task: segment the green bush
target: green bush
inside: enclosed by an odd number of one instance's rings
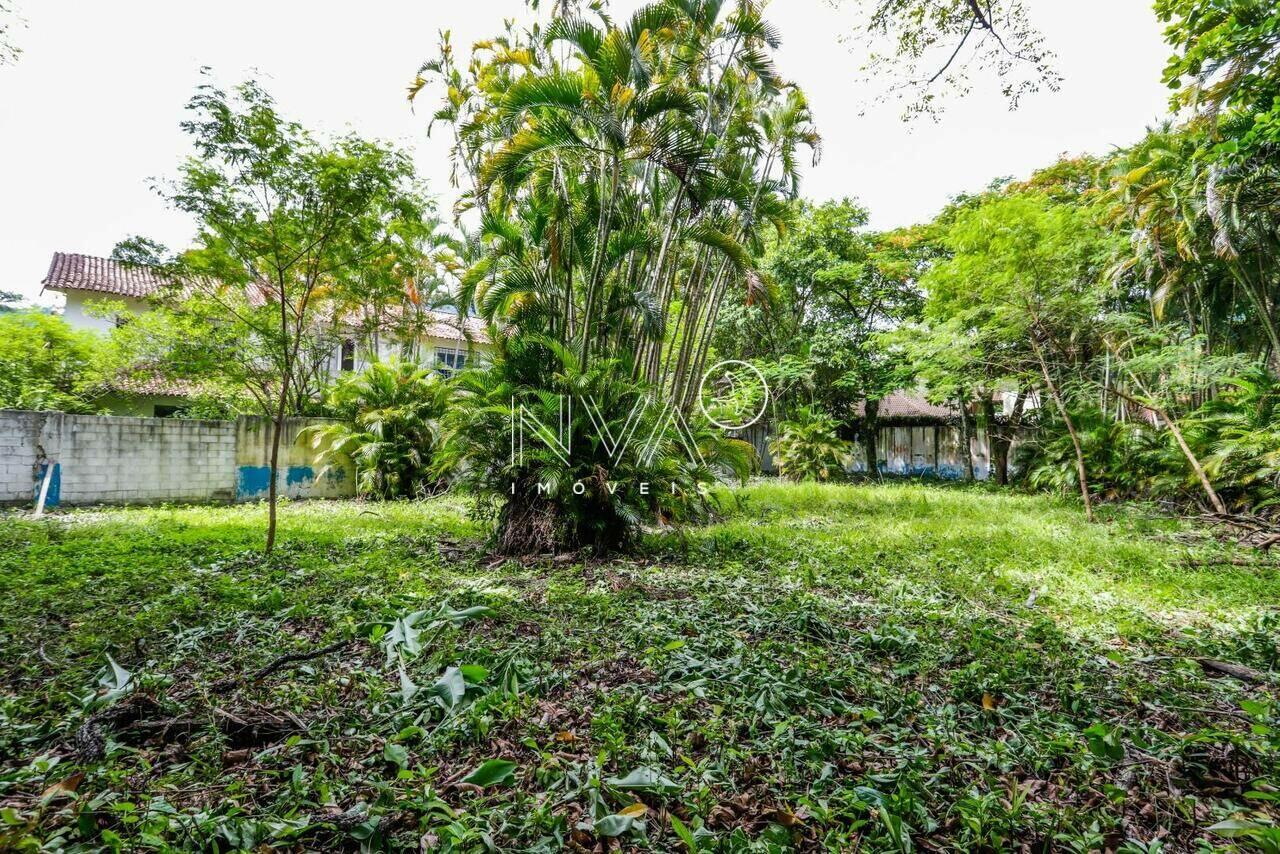
[[[533,554],[582,548],[604,552],[628,546],[646,525],[705,520],[713,507],[709,488],[719,476],[746,479],[754,453],[749,444],[724,438],[708,427],[691,424],[687,443],[649,388],[631,379],[631,371],[618,361],[602,360],[584,373],[570,351],[550,339],[527,335],[510,340],[499,339],[490,361],[457,377],[457,395],[446,418],[447,434],[439,459],[439,471],[476,495],[479,513],[497,520],[496,549],[504,554]],[[527,428],[522,449],[511,437],[523,418]],[[551,448],[562,423],[567,452]],[[625,435],[633,438],[620,453],[614,442]],[[536,441],[536,423],[546,426],[547,435]]]
[[[449,385],[433,371],[408,361],[375,362],[362,372],[343,377],[329,395],[329,405],[341,422],[306,429],[303,439],[310,442],[317,455],[317,461],[328,467],[350,463],[356,468],[358,493],[363,496],[385,499],[425,497],[436,490],[438,483],[430,469],[439,438],[440,420],[447,408]]]
[[[769,448],[781,476],[792,481],[826,481],[843,473],[853,460],[853,444],[838,437],[836,421],[813,407],[800,407],[793,419],[779,424],[780,434],[770,442]]]
[[[0,312],[0,408],[78,412],[92,412],[95,389],[101,379],[100,360],[100,339],[92,332],[74,329],[60,317],[33,311]]]
[[[1192,452],[1201,461],[1214,488],[1231,509],[1259,512],[1280,506],[1280,385],[1262,369],[1229,379],[1215,397],[1189,414],[1179,416],[1179,423]],[[1203,499],[1202,488],[1170,431],[1140,418],[1120,422],[1095,408],[1080,408],[1072,414],[1081,444],[1091,491],[1106,499],[1165,499],[1193,505]],[[1037,438],[1019,448],[1018,463],[1030,487],[1069,494],[1079,490],[1073,444],[1061,420],[1050,416],[1040,426]]]

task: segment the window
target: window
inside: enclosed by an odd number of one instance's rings
[[[446,376],[464,368],[467,358],[465,354],[455,350],[437,348],[435,352],[436,369],[442,374]]]
[[[154,418],[171,418],[179,416],[183,412],[183,407],[175,405],[169,405],[157,404],[154,408]]]
[[[355,342],[351,340],[344,340],[341,346],[340,361],[340,370],[344,372],[350,372],[354,370],[355,366]]]

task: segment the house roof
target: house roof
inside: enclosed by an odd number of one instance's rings
[[[110,259],[80,254],[56,252],[53,256],[48,273],[42,283],[44,288],[55,290],[82,290],[128,297],[141,298],[151,295],[170,282],[151,268],[124,264]]]
[[[959,413],[955,407],[932,404],[922,397],[899,391],[890,394],[881,399],[878,410],[878,419],[885,421],[899,420],[906,421],[946,421],[956,418]],[[856,408],[857,417],[865,417],[865,403],[859,403]]]
[[[152,295],[168,285],[171,280],[149,267],[125,264],[108,258],[72,253],[54,252],[48,273],[42,282],[43,288],[59,291],[85,291],[102,294],[142,299]],[[463,319],[460,332],[458,315],[433,310],[428,312],[433,320],[425,329],[425,335],[432,338],[452,340],[469,340],[481,343],[489,342],[487,326],[480,318],[468,317]],[[265,296],[265,292],[250,294],[250,298],[257,306]]]
[[[462,332],[460,336],[459,316],[441,312],[432,312],[436,319],[426,330],[426,335],[433,338],[454,339],[460,340],[467,339],[480,343],[488,343],[490,339],[487,324],[479,318],[470,316],[462,318],[461,327]]]
[[[119,394],[130,396],[164,396],[186,398],[197,396],[202,390],[201,384],[195,382],[168,378],[158,375],[147,376],[143,375],[122,375],[104,384],[106,388]]]

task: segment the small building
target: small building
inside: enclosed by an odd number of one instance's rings
[[[881,474],[961,479],[966,475],[965,436],[968,432],[968,453],[976,480],[986,480],[995,476],[993,469],[998,468],[1001,457],[1008,463],[1023,431],[1015,425],[1023,415],[1034,411],[1038,405],[1038,395],[1032,392],[1020,400],[1016,393],[996,392],[984,413],[978,403],[969,406],[967,432],[959,408],[951,404],[934,404],[919,395],[899,390],[880,400],[877,415],[877,468]],[[852,471],[866,472],[866,455],[860,444]],[[865,405],[859,404],[858,419],[865,418]]]
[[[962,447],[964,443],[959,409],[951,405],[935,404],[920,396],[898,390],[879,401],[876,417],[876,434],[877,468],[881,474],[905,476],[928,476],[955,479],[965,476],[966,467]],[[969,452],[973,460],[975,478],[986,479],[989,468],[989,454],[985,435],[973,435],[969,443]],[[855,473],[866,473],[866,453],[859,441],[852,469]],[[866,418],[866,406],[864,402],[857,407],[858,420]]]
[[[932,403],[919,394],[901,390],[887,395],[879,401],[876,419],[876,468],[880,475],[908,477],[933,477],[955,480],[965,477],[964,430],[959,409],[953,405]],[[991,477],[994,460],[991,438],[1014,433],[1008,428],[1018,395],[999,393],[993,397],[992,424],[970,411],[968,452],[972,461],[975,479],[985,480]],[[752,443],[761,459],[763,472],[770,473],[777,471],[767,447],[775,432],[772,425],[758,425],[741,436]],[[853,460],[849,470],[853,474],[867,474],[866,452],[861,439],[856,439]],[[866,416],[866,404],[858,404],[853,421],[847,425],[846,436],[862,436],[861,422]],[[1022,406],[1027,413],[1033,411],[1039,399],[1032,393]],[[994,425],[1004,428],[1001,434],[990,430]],[[1018,437],[1014,435],[1009,443],[1010,448],[1017,444]]]

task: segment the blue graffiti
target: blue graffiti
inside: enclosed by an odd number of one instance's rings
[[[286,476],[286,487],[304,485],[315,480],[314,470],[309,466],[292,466],[287,469]]]
[[[58,506],[60,499],[60,463],[53,463],[53,469],[45,504],[45,508],[52,508]],[[39,465],[34,484],[33,501],[38,502],[42,485],[50,464],[45,462]]]
[[[242,501],[263,497],[269,492],[271,479],[269,466],[241,466],[238,470],[236,499]]]

